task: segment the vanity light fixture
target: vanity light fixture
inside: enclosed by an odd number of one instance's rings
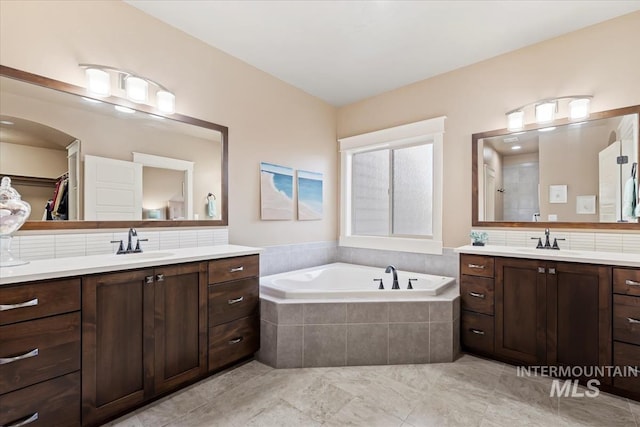
[[[148,104],[153,102],[149,100],[149,85],[157,87],[154,100],[158,110],[164,113],[171,114],[175,113],[175,95],[162,85],[148,78],[137,75],[131,72],[108,66],[82,63],[78,65],[86,70],[87,84],[87,90],[95,96],[104,97],[110,96],[112,92],[111,75],[116,75],[119,89],[123,90],[129,100],[138,103],[143,103]]]
[[[558,105],[561,100],[569,100],[568,106],[569,110],[568,118],[572,121],[586,118],[589,114],[589,106],[592,95],[573,95],[571,96],[563,96],[555,98],[541,100],[527,104],[506,113],[507,119],[507,129],[511,132],[519,131],[524,128],[524,112],[527,107],[535,106],[535,113],[536,123],[540,124],[544,124],[553,122],[558,111]]]

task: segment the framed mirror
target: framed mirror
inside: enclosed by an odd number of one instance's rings
[[[14,187],[32,207],[31,219],[22,226],[23,230],[77,229],[135,227],[226,226],[228,222],[228,127],[178,114],[165,115],[149,105],[136,104],[119,97],[93,98],[84,88],[0,65],[0,176],[11,176]]]
[[[571,122],[565,118],[543,126],[528,126],[521,132],[510,132],[505,129],[472,134],[472,226],[493,227],[544,227],[611,229],[640,229],[640,199],[638,185],[638,169],[640,105],[591,114],[588,121]]]

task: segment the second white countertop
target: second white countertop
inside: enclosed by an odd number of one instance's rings
[[[260,248],[232,245],[219,245],[202,247],[142,252],[144,253],[117,255],[113,254],[51,259],[32,261],[25,265],[10,267],[0,267],[0,286],[14,283],[41,280],[134,269],[189,262],[256,254],[260,252]]]
[[[610,265],[632,267],[640,267],[640,254],[612,252],[578,251],[579,250],[555,250],[493,245],[479,246],[466,245],[455,249],[457,253],[481,255],[498,256],[516,258],[541,259],[555,261],[577,262],[582,263]]]

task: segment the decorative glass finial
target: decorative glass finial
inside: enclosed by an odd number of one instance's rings
[[[4,267],[20,265],[28,263],[28,261],[23,261],[13,256],[11,249],[11,234],[19,229],[29,217],[31,210],[30,205],[26,202],[21,200],[21,196],[11,185],[11,179],[8,177],[3,177],[0,183],[0,266]]]

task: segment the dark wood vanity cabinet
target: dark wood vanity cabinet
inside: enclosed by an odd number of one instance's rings
[[[624,268],[614,268],[613,277],[613,360],[615,366],[629,366],[634,367],[640,371],[640,269]],[[640,376],[630,376],[626,377],[620,376],[613,379],[614,386],[632,394],[636,399],[640,400]]]
[[[462,345],[465,350],[493,357],[516,364],[531,365],[588,366],[607,366],[612,364],[612,267],[587,264],[462,254],[461,259],[461,333]],[[611,380],[607,378],[598,378],[606,384],[610,384]]]
[[[110,273],[86,277],[83,282],[82,306],[83,314],[82,329],[83,337],[82,394],[83,424],[92,425],[202,376],[206,371],[206,262],[158,267],[127,272]]]
[[[257,255],[246,256],[212,261],[209,262],[209,286],[208,290],[209,306],[209,357],[208,368],[212,371],[222,368],[234,362],[252,355],[258,350],[260,344],[259,305],[259,259]]]
[[[63,279],[4,286],[0,287],[0,426],[20,425],[39,426],[76,426],[80,424],[80,369],[81,351],[80,279]]]

